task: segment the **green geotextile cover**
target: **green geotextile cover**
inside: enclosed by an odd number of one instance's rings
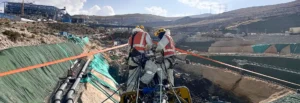
[[[252,46],[254,53],[263,53],[272,45],[268,44],[259,44],[257,45],[252,45]]]
[[[118,85],[118,84],[115,80],[109,73],[108,68],[109,70],[109,65],[106,59],[100,54],[96,54],[91,62],[90,61],[89,68],[92,69],[108,78],[116,84],[114,85]],[[97,77],[92,73],[90,73],[90,77],[90,78],[89,78],[86,78],[81,81],[84,82],[89,82],[92,80],[90,79],[91,78],[95,78],[93,79],[98,81],[96,82],[98,82],[105,86],[114,91],[116,91],[118,90],[107,83],[107,82],[102,80]]]
[[[72,61],[68,61],[66,62],[57,64],[35,69],[23,72],[2,77],[0,77],[0,103],[38,103],[45,102],[46,99],[51,93],[55,87],[59,78],[59,77],[63,77],[72,63]],[[79,45],[72,43],[61,43],[59,44],[43,45],[35,46],[17,47],[4,50],[0,51],[0,72],[3,72],[15,69],[17,68],[29,66],[46,62],[60,59],[80,54],[83,50]]]
[[[281,52],[282,49],[290,45],[288,44],[275,44],[275,45],[277,52]]]
[[[101,55],[100,54],[96,54],[95,56],[94,54],[94,59],[92,60],[89,66],[96,71],[101,74],[102,74],[113,81],[115,84],[118,84],[114,79],[109,73],[108,68],[109,70],[109,65],[105,58]]]

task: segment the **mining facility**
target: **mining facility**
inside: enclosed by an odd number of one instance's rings
[[[38,5],[31,3],[26,3],[10,2],[6,2],[4,8],[4,13],[28,18],[31,19],[49,19],[56,20],[61,19],[62,15],[63,17],[64,11],[66,9],[60,9],[54,6]]]

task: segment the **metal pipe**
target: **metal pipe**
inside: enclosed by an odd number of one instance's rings
[[[74,103],[73,96],[74,93],[76,88],[80,81],[82,77],[82,76],[86,70],[91,60],[92,59],[88,59],[88,60],[82,69],[80,73],[76,79],[76,80],[69,91],[68,90],[67,99],[67,103]]]

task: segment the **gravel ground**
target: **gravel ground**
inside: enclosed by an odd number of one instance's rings
[[[6,49],[11,47],[22,46],[29,46],[34,45],[47,44],[60,43],[66,41],[63,38],[52,35],[39,34],[35,34],[31,33],[26,30],[25,31],[21,31],[17,29],[11,28],[0,28],[0,50]],[[10,40],[7,36],[2,33],[7,30],[14,31],[19,33],[22,34],[26,34],[24,35],[20,36],[18,40],[14,41]]]

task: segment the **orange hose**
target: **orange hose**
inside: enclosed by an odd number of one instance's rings
[[[93,51],[88,53],[84,53],[79,55],[66,58],[60,59],[61,60],[56,60],[40,64],[35,65],[22,68],[20,68],[4,72],[2,72],[0,73],[0,77],[6,76],[9,75],[18,73],[34,69],[42,67],[51,65],[64,62],[67,61],[76,59],[84,57],[93,55],[95,54],[104,52],[119,48],[127,46],[129,44],[124,44],[122,45],[117,46],[110,48],[109,48],[102,50]]]

